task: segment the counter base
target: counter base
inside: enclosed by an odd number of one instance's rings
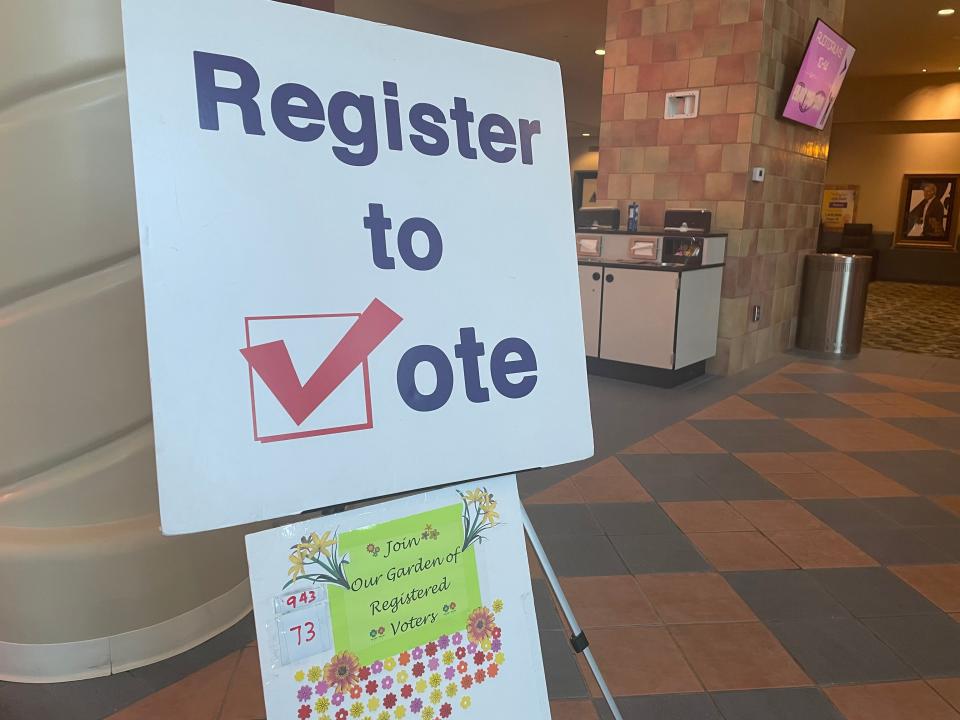
[[[611,360],[597,357],[586,356],[587,369],[590,374],[665,388],[672,388],[705,374],[706,360],[700,361],[685,367],[671,370]]]

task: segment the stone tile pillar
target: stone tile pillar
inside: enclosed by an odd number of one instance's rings
[[[803,255],[815,249],[819,224],[819,210],[830,132],[808,129],[779,118],[785,85],[791,82],[817,17],[840,30],[845,0],[608,0],[605,66],[602,99],[598,189],[601,202],[620,205],[623,219],[631,199],[640,203],[640,225],[662,226],[664,209],[687,207],[711,209],[715,228],[730,232],[721,303],[719,352],[710,365],[711,372],[726,374],[741,371],[793,345]],[[664,119],[665,92],[690,88],[700,90],[699,116],[691,119]],[[766,169],[765,183],[750,182],[750,169],[759,165]],[[760,321],[752,322],[752,308],[760,305]]]

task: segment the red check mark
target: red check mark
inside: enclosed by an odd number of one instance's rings
[[[374,299],[305,383],[301,384],[284,341],[280,340],[240,349],[241,353],[297,425],[302,424],[313,412],[369,355],[402,321],[401,317],[378,299]]]

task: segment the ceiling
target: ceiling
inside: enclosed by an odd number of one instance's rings
[[[850,76],[918,75],[924,67],[931,73],[957,73],[960,66],[960,0],[847,0],[843,29],[843,34],[856,49],[856,55],[850,69]],[[950,17],[939,17],[936,12],[942,8],[955,8],[957,12]]]
[[[557,60],[562,68],[569,134],[576,137],[585,132],[598,133],[603,59],[592,52],[603,43],[607,0],[335,0],[340,13]],[[858,50],[849,75],[853,76],[919,75],[924,67],[931,73],[957,73],[960,77],[960,0],[847,0],[843,33]],[[954,6],[958,12],[949,17],[937,16],[937,9]]]

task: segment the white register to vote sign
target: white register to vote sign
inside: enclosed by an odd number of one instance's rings
[[[561,77],[555,62],[263,0],[126,0],[122,9],[144,282],[162,526],[165,533],[194,532],[455,481],[582,459],[593,452],[582,334]]]

